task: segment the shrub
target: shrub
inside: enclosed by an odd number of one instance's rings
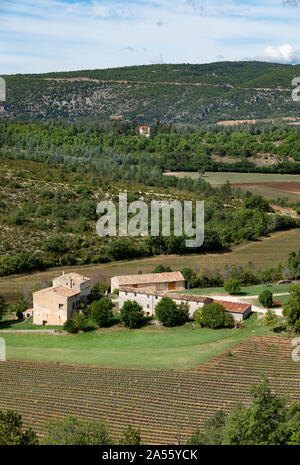
[[[233,328],[235,325],[235,321],[233,315],[227,312],[225,312],[224,321],[224,327],[227,328]]]
[[[259,296],[259,301],[265,308],[269,308],[273,307],[273,295],[271,291],[267,289],[265,289]]]
[[[278,318],[274,310],[269,308],[266,313],[264,317],[264,323],[273,330],[274,330],[275,327],[278,321]]]
[[[156,305],[155,309],[155,313],[156,317],[164,326],[171,327],[183,324],[189,319],[189,309],[187,304],[183,304],[177,305],[171,298],[167,297],[163,297],[160,302]]]
[[[113,316],[112,309],[113,305],[110,299],[106,298],[107,297],[103,297],[99,300],[97,300],[93,302],[90,306],[89,311],[89,317],[97,324],[101,327],[108,326]]]
[[[202,308],[199,308],[195,310],[193,317],[194,321],[196,324],[201,326],[203,323],[203,321]]]
[[[133,301],[127,300],[129,301],[125,301],[120,311],[120,321],[127,327],[131,329],[134,329],[140,327],[145,323],[146,319],[143,310],[142,306],[135,301]]]
[[[241,281],[233,278],[231,278],[225,282],[224,287],[225,291],[230,294],[233,295],[238,294],[241,290]]]
[[[75,315],[74,320],[74,324],[76,328],[80,331],[87,331],[88,329],[88,322],[87,318],[85,314],[82,313],[80,314]]]
[[[63,326],[63,329],[69,333],[73,333],[73,334],[78,332],[78,328],[76,327],[74,322],[72,318],[68,318],[70,319],[67,319]]]
[[[216,303],[210,303],[212,304],[207,304],[202,307],[203,324],[208,327],[212,329],[216,329],[222,327],[224,327],[225,319],[225,311],[224,307],[220,304]]]

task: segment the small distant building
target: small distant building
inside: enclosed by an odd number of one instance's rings
[[[138,132],[140,136],[144,136],[149,138],[151,134],[151,128],[148,126],[139,126],[138,128]]]
[[[229,313],[233,316],[235,321],[239,322],[245,320],[250,314],[252,310],[252,305],[248,303],[233,302],[229,301],[218,300],[214,299],[214,303],[218,303],[222,305],[225,309],[225,311]]]
[[[91,290],[91,280],[77,273],[72,272],[53,279],[53,286],[33,293],[33,323],[37,325],[63,325],[67,319],[72,317],[81,310],[81,303],[86,303]]]
[[[28,309],[22,312],[23,314],[23,318],[26,319],[30,318],[33,314],[33,308],[29,308],[31,309]]]
[[[142,274],[122,276],[116,276],[111,278],[111,293],[116,289],[120,290],[125,287],[131,287],[135,289],[146,289],[150,291],[159,291],[163,292],[177,290],[185,290],[185,280],[181,272],[178,271],[176,272],[153,273],[147,274]]]

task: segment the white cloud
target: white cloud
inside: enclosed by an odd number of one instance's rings
[[[293,64],[299,62],[300,62],[300,51],[296,51],[289,43],[277,47],[269,46],[265,48],[264,54],[264,58],[268,61],[284,63],[289,64]]]

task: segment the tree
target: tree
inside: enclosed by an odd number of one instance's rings
[[[210,303],[212,304],[207,304],[202,307],[202,312],[203,322],[204,326],[206,326],[212,329],[215,329],[223,327],[225,322],[225,310],[223,306],[221,304],[217,303]]]
[[[273,330],[278,322],[278,317],[273,309],[268,308],[266,313],[264,317],[264,323]]]
[[[7,305],[4,298],[2,297],[4,296],[0,296],[0,322],[7,309]]]
[[[123,324],[127,327],[131,329],[139,328],[145,323],[146,319],[143,310],[142,306],[137,302],[128,300],[129,301],[125,301],[120,311],[120,319]]]
[[[152,272],[153,273],[159,273],[168,272],[172,272],[172,270],[169,266],[165,266],[161,264],[157,266]]]
[[[172,327],[183,324],[188,321],[189,317],[189,309],[187,304],[183,304],[177,305],[171,298],[167,297],[163,297],[158,303],[155,308],[155,313],[156,317],[163,325],[168,327]]]
[[[19,321],[23,319],[23,313],[27,308],[27,304],[24,298],[21,298],[16,304],[12,306],[13,311],[15,311],[16,315]]]
[[[300,284],[289,286],[289,290],[292,295],[283,307],[283,314],[288,324],[295,332],[300,333]]]
[[[221,445],[223,438],[223,430],[227,416],[225,412],[219,409],[212,417],[205,421],[204,426],[204,432],[202,433],[198,430],[194,433],[188,442],[189,445]]]
[[[81,313],[82,314],[76,314],[74,318],[74,322],[75,328],[76,328],[80,331],[84,331],[84,332],[88,330],[88,322],[87,318],[85,314]]]
[[[34,445],[38,444],[38,440],[36,435],[34,431],[30,429],[23,431],[23,425],[22,416],[13,411],[8,411],[5,413],[0,410],[0,445]]]
[[[241,284],[240,280],[234,279],[235,278],[231,278],[224,283],[224,288],[226,292],[232,295],[238,294],[241,290]]]
[[[109,435],[107,427],[105,423],[101,421],[82,421],[72,416],[68,416],[62,419],[50,421],[46,426],[47,435],[43,440],[43,444],[48,445],[111,445],[113,442]]]
[[[74,334],[78,332],[78,329],[75,324],[73,319],[72,318],[68,318],[70,319],[67,319],[63,326],[63,329],[69,333],[70,333]]]
[[[196,274],[191,268],[186,267],[182,269],[181,272],[184,277],[185,281],[187,282],[188,288],[193,288],[199,286],[200,282],[200,281]]]
[[[265,308],[269,308],[273,307],[273,295],[271,291],[267,289],[265,289],[259,296],[259,301]]]
[[[97,324],[101,327],[103,327],[108,326],[110,322],[113,317],[113,313],[112,310],[113,306],[112,302],[109,298],[103,297],[99,300],[94,301],[91,305],[90,305],[88,313],[90,318]]]
[[[119,442],[120,445],[141,445],[141,438],[140,431],[139,429],[135,429],[130,425],[124,430]]]

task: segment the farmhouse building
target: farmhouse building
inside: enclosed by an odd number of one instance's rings
[[[39,325],[63,325],[67,319],[73,317],[75,314],[80,312],[81,302],[86,303],[88,294],[90,293],[91,283],[90,279],[81,275],[72,272],[53,279],[53,286],[33,293],[33,323]]]
[[[125,287],[130,287],[136,289],[146,289],[150,291],[159,291],[164,292],[174,290],[185,290],[185,280],[181,272],[178,271],[176,272],[153,273],[147,274],[143,274],[123,276],[116,276],[111,278],[111,293],[116,289],[122,290]]]
[[[138,130],[140,136],[144,136],[149,138],[151,134],[151,128],[148,126],[140,126],[139,125]]]
[[[145,289],[135,289],[131,287],[122,287],[119,291],[119,297],[118,301],[121,308],[125,301],[130,300],[138,302],[142,307],[146,315],[151,316],[155,315],[155,308],[158,302],[164,297],[169,297],[178,305],[182,303],[188,304],[190,318],[192,318],[196,309],[202,307],[206,304],[214,303],[220,303],[225,309],[225,311],[231,314],[237,322],[243,321],[251,312],[251,304],[216,300],[210,297],[186,294],[178,294],[156,291],[152,291]]]

